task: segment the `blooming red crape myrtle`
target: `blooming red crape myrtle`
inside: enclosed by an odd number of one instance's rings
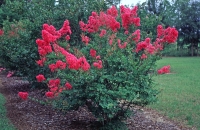
[[[81,31],[80,38],[80,46],[70,46],[70,42],[75,40],[70,38],[71,33],[70,25],[68,20],[65,21],[62,28],[58,30],[52,25],[44,24],[41,34],[42,39],[37,39],[38,51],[40,58],[36,63],[40,66],[48,67],[50,72],[44,75],[48,76],[47,80],[41,76],[37,77],[38,82],[46,83],[48,89],[44,96],[50,98],[59,97],[55,99],[54,105],[63,110],[73,110],[84,105],[88,106],[88,110],[94,114],[100,121],[106,124],[112,123],[115,119],[125,119],[128,111],[132,105],[146,105],[152,102],[156,99],[157,91],[153,89],[152,78],[153,74],[151,73],[155,66],[157,60],[160,59],[161,52],[167,44],[170,44],[176,41],[179,32],[174,28],[169,27],[165,29],[162,25],[158,25],[157,30],[157,37],[155,40],[150,37],[145,37],[143,31],[139,29],[140,23],[140,19],[137,14],[138,7],[134,7],[131,9],[122,5],[119,12],[115,6],[113,6],[106,11],[102,11],[98,13],[93,11],[86,22],[80,21],[79,23]],[[157,73],[169,73],[170,66],[159,69]],[[66,42],[66,46],[62,44]]]
[[[28,96],[28,93],[26,92],[19,92],[18,95],[21,99],[26,100],[27,100]]]
[[[79,25],[82,32],[80,36],[81,40],[84,45],[83,49],[86,49],[78,54],[70,46],[70,36],[72,33],[69,21],[65,20],[63,25],[61,29],[57,30],[53,25],[43,24],[43,28],[41,32],[43,38],[35,40],[38,47],[38,51],[40,58],[36,63],[42,67],[47,65],[51,73],[57,75],[46,80],[40,74],[36,77],[38,82],[45,82],[48,86],[49,91],[44,94],[48,97],[54,97],[58,96],[61,92],[65,91],[69,92],[74,90],[78,86],[74,86],[76,81],[67,79],[65,78],[70,72],[78,74],[71,77],[74,77],[84,74],[92,74],[103,71],[110,71],[106,67],[110,66],[109,63],[113,60],[111,57],[110,61],[105,61],[110,57],[118,53],[120,53],[118,61],[113,61],[113,65],[115,63],[122,62],[120,55],[121,56],[129,54],[133,56],[129,57],[137,57],[140,64],[142,64],[158,54],[158,52],[162,51],[165,44],[172,43],[176,41],[178,35],[178,31],[174,28],[169,27],[165,29],[162,25],[157,25],[157,37],[155,41],[154,41],[149,37],[142,39],[141,32],[139,28],[140,24],[140,19],[137,14],[138,7],[136,6],[131,9],[122,5],[119,12],[115,6],[113,6],[105,12],[101,11],[100,13],[92,12],[87,22],[80,21]],[[66,44],[67,49],[59,45],[59,40],[61,38],[66,40],[67,46]],[[163,69],[158,72],[160,73],[167,72],[167,69]],[[51,59],[47,55],[56,56]],[[131,59],[127,59],[128,64]],[[127,69],[120,69],[122,70],[128,70]],[[96,37],[90,37],[94,35]],[[132,50],[129,53],[128,50]],[[84,79],[84,76],[80,77]],[[121,65],[123,66],[123,62]]]
[[[44,76],[45,75],[40,74],[36,76],[36,78],[38,82],[42,82],[42,81],[46,80]]]
[[[170,65],[166,66],[164,66],[158,70],[157,71],[158,74],[161,74],[170,73]]]

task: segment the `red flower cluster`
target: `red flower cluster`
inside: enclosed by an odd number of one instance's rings
[[[97,60],[97,61],[93,63],[93,66],[99,69],[101,69],[103,67],[102,62],[101,60]]]
[[[90,56],[94,58],[96,57],[96,50],[92,49],[90,49]]]
[[[157,71],[158,74],[161,74],[170,73],[170,65],[166,66],[165,66],[161,68],[158,70]]]
[[[51,44],[53,43],[62,36],[67,34],[66,39],[70,39],[69,34],[70,36],[71,32],[68,20],[66,20],[63,25],[63,26],[60,30],[56,31],[55,27],[51,25],[45,24],[43,24],[42,37],[42,39],[37,39],[36,42],[38,46],[38,50],[39,54],[43,57],[47,54],[52,52],[52,49]],[[41,66],[43,66],[44,60],[39,60],[37,63]]]
[[[104,26],[109,29],[113,31],[114,32],[116,32],[120,27],[120,23],[116,21],[116,16],[118,15],[117,11],[118,12],[115,6],[111,6],[113,7],[107,10],[107,14],[103,12],[102,13],[101,11],[99,16],[96,12],[92,12],[92,15],[90,16],[88,21],[86,25],[84,22],[80,21],[79,23],[81,30],[86,32],[93,33],[99,31],[99,28],[102,26]],[[103,33],[105,36],[105,31],[100,33],[100,36],[103,36]]]
[[[113,17],[117,17],[118,16],[118,12],[115,6],[112,6],[111,8],[107,10],[107,14],[113,16]]]
[[[140,38],[140,30],[138,29],[133,33],[132,34],[132,38],[133,36],[132,40],[136,42],[136,43],[139,42]]]
[[[52,52],[53,51],[56,53],[59,53],[65,56],[66,58],[66,62],[60,61],[60,60],[58,61],[54,64],[50,64],[49,67],[52,72],[56,71],[58,69],[65,69],[67,66],[69,69],[73,69],[77,70],[81,68],[82,69],[85,71],[89,70],[90,68],[90,66],[85,57],[80,57],[79,59],[75,56],[72,54],[68,52],[63,48],[58,45],[57,46],[56,40],[58,40],[62,36],[66,35],[66,40],[69,40],[70,38],[71,32],[68,19],[66,20],[63,25],[63,27],[59,30],[57,32],[53,25],[43,24],[42,37],[42,39],[37,39],[36,42],[38,46],[38,51],[41,57],[41,59],[37,61],[36,61],[38,65],[43,66],[45,61],[46,61],[46,56],[47,54]],[[84,42],[87,44],[88,44],[89,40],[90,39],[86,36],[82,37]],[[53,49],[52,48],[53,46]]]
[[[72,87],[70,83],[68,81],[65,85],[67,89],[68,90],[72,89]]]
[[[100,55],[96,56],[96,50],[92,49],[90,49],[90,56],[94,58],[95,58],[96,62],[93,63],[93,66],[99,69],[101,69],[103,67],[102,62],[103,61],[99,59],[101,59]]]
[[[55,96],[57,96],[64,90],[68,90],[72,89],[72,85],[68,82],[66,82],[65,86],[61,86],[60,83],[60,79],[50,79],[48,83],[49,91],[45,93],[46,97],[50,97],[51,98]]]
[[[61,29],[58,31],[62,36],[66,34],[67,34],[68,38],[70,34],[71,36],[71,32],[72,33],[69,25],[69,21],[67,20],[65,20],[63,25]]]
[[[58,90],[60,83],[60,79],[50,79],[48,84],[48,88],[49,87],[51,92],[56,92]]]
[[[144,50],[148,52],[150,54],[154,54],[156,51],[163,50],[163,44],[166,43],[174,43],[177,39],[178,35],[178,31],[174,28],[168,27],[167,29],[163,29],[162,25],[158,25],[157,28],[157,37],[158,37],[155,42],[154,41],[152,45],[150,42],[150,38],[146,38],[145,41],[143,41],[139,42],[136,46],[136,48],[135,52],[137,52],[137,53],[142,50]],[[137,38],[133,39],[133,40],[137,40],[135,39]],[[131,34],[134,35],[136,34]],[[139,35],[138,36],[139,38]]]
[[[46,92],[45,95],[46,97],[53,98],[54,97],[54,93],[52,92]]]
[[[1,37],[4,33],[4,32],[1,28],[0,30],[0,35]]]
[[[46,80],[44,76],[45,75],[40,74],[36,76],[36,78],[38,82],[42,82],[42,81]]]
[[[143,55],[139,58],[144,59],[148,58],[147,57],[147,55],[145,54],[141,54]]]
[[[49,67],[52,73],[53,72],[57,70],[55,69],[61,69],[62,70],[66,68],[66,63],[60,60],[58,60],[58,62],[57,60],[55,64],[50,64]]]
[[[113,41],[116,37],[115,33],[114,35],[113,33],[109,38],[109,45],[112,45]]]
[[[118,39],[118,46],[121,50],[122,49],[126,48],[126,45],[129,43],[125,42],[122,44],[121,45],[121,41],[122,40]]]
[[[121,5],[120,8],[121,17],[122,21],[122,25],[125,30],[128,30],[128,27],[131,25],[140,26],[140,19],[141,18],[137,17],[137,12],[138,8],[136,5],[132,10],[129,8],[124,7],[126,6]]]
[[[158,25],[157,28],[157,37],[161,40],[159,41],[170,43],[174,43],[177,39],[178,35],[178,31],[174,28],[168,27],[167,29],[163,29],[162,25]]]
[[[11,77],[14,73],[15,72],[9,71],[7,75],[7,78]]]
[[[58,95],[60,91],[61,93],[62,91],[62,87],[60,85],[60,79],[50,79],[48,85],[48,86],[50,90],[48,93],[47,91],[45,95],[48,97],[54,97],[54,95]]]
[[[147,47],[151,44],[145,41],[147,40],[139,42],[136,46],[136,50],[135,50],[137,53],[143,49],[147,49]]]
[[[98,35],[101,37],[102,37],[106,34],[106,30],[102,29],[100,34]]]
[[[21,99],[26,100],[28,97],[28,93],[26,92],[19,92],[18,95]]]
[[[70,36],[68,35],[67,34],[65,38],[68,42],[70,40]]]
[[[83,43],[84,41],[85,45],[89,45],[88,44],[90,40],[89,37],[82,35],[81,34],[82,41]]]
[[[38,64],[38,65],[42,67],[44,64],[46,60],[46,58],[45,57],[41,57],[41,59],[35,62]]]
[[[81,69],[85,71],[88,71],[90,68],[90,64],[89,64],[84,56],[79,58],[78,58],[74,55],[68,52],[63,48],[57,45],[58,44],[53,44],[53,46],[55,50],[56,53],[60,53],[59,52],[64,56],[65,56],[66,62],[66,64],[69,69],[73,69],[76,70]],[[52,67],[53,72],[55,69],[53,68],[55,68],[54,64]]]

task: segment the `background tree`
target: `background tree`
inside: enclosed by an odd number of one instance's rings
[[[190,54],[191,56],[198,55],[198,47],[200,39],[200,1],[190,0],[186,0],[182,1],[180,0],[176,0],[174,4],[174,8],[176,8],[175,14],[177,15],[175,23],[175,26],[178,28],[179,32],[179,39],[178,44],[182,49],[184,45],[187,45],[190,50]]]

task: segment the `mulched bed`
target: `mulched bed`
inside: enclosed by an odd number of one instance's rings
[[[25,91],[29,92],[29,96],[42,100],[46,100],[46,97],[44,97],[44,91],[36,89],[31,90],[27,81],[23,81],[16,77],[6,78],[6,76],[0,73],[0,92],[5,96],[7,101],[5,105],[7,110],[7,116],[14,125],[18,130],[95,130],[99,128],[95,123],[95,117],[89,112],[88,112],[86,107],[82,107],[76,111],[72,111],[65,113],[54,109],[50,106],[42,105],[37,102],[30,100],[25,101],[21,99],[17,95],[19,91]],[[191,128],[187,127],[181,123],[176,122],[168,119],[164,116],[151,109],[143,108],[138,107],[134,109],[133,113],[136,113],[125,121],[127,125],[130,130],[195,130],[195,128]]]

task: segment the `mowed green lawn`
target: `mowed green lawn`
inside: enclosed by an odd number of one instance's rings
[[[6,116],[6,109],[4,105],[5,103],[5,99],[1,93],[0,95],[0,129],[3,130],[15,130],[14,126],[10,123]]]
[[[158,75],[154,77],[154,78],[156,82],[157,83],[156,88],[161,91],[159,95],[158,96],[158,102],[157,102],[152,105],[149,106],[154,109],[155,109],[161,113],[173,119],[183,122],[188,125],[193,126],[200,130],[200,57],[185,57],[183,58],[172,57],[168,58],[164,58],[157,62],[157,68],[159,68],[165,65],[170,65],[171,67],[171,74]]]

